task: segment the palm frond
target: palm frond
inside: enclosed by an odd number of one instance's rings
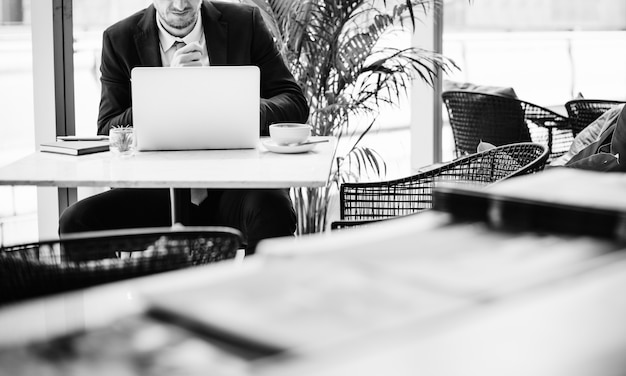
[[[310,106],[309,122],[313,127],[313,135],[332,135],[337,137],[339,146],[335,151],[337,166],[329,173],[328,185],[321,189],[299,189],[295,203],[299,213],[309,213],[299,226],[307,229],[318,226],[322,220],[315,216],[326,215],[324,201],[328,199],[329,187],[351,179],[356,181],[362,173],[378,175],[386,171],[384,159],[375,150],[361,145],[365,135],[371,132],[380,109],[384,106],[394,106],[407,96],[413,81],[420,80],[432,86],[439,74],[457,68],[454,62],[437,53],[414,47],[406,48],[389,47],[381,43],[400,32],[415,32],[417,24],[428,12],[440,12],[441,0],[239,0],[259,7],[289,68],[302,88]],[[356,116],[374,119],[368,124],[350,120]]]
[[[380,154],[373,149],[366,147],[357,147],[350,152],[346,157],[346,161],[348,162],[348,170],[356,172],[356,176],[360,179],[364,176],[381,176],[381,174],[386,173],[386,164]],[[341,184],[344,181],[340,181]]]

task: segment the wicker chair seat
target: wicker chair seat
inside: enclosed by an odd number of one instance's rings
[[[188,227],[179,229],[165,228],[152,228],[108,231],[84,233],[62,239],[17,245],[0,248],[0,303],[13,301],[83,288],[110,282],[211,263],[223,260],[235,258],[242,239],[240,233],[233,229],[222,227]],[[77,253],[79,249],[84,255],[80,259],[69,260],[66,253],[66,247]],[[103,255],[113,255],[113,257],[100,258]]]
[[[330,225],[333,229],[350,226],[350,221],[363,221],[375,221],[413,214],[432,207],[433,189],[445,184],[467,184],[477,186],[487,186],[496,182],[516,176],[542,171],[548,157],[548,150],[546,146],[534,143],[518,143],[498,147],[482,152],[463,157],[435,168],[409,177],[387,181],[360,183],[343,183],[340,188],[340,220]]]

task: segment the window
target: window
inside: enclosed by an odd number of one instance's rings
[[[0,113],[2,113],[2,122],[0,126],[0,165],[8,164],[34,151],[33,79],[32,70],[32,47],[30,21],[30,0],[2,0],[0,8]],[[0,244],[14,244],[37,239],[36,189],[32,187],[24,187],[0,186]]]
[[[142,9],[151,4],[153,0],[73,0],[74,65],[75,107],[75,129],[77,135],[94,135],[97,131],[97,118],[100,99],[100,63],[102,43],[102,34],[105,29],[116,22]]]
[[[456,81],[466,81],[482,84],[513,87],[520,98],[544,105],[561,105],[580,93],[587,98],[626,100],[626,36],[626,20],[623,16],[626,11],[626,0],[599,0],[592,2],[584,0],[485,0],[472,2],[462,1],[447,1],[444,16],[444,42],[443,53],[456,61],[462,69],[449,78]]]

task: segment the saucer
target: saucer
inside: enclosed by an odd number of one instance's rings
[[[318,144],[310,144],[288,145],[280,145],[270,139],[261,141],[263,144],[269,151],[277,153],[289,154],[304,153],[312,150]]]

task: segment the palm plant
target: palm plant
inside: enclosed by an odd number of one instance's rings
[[[431,85],[440,70],[449,70],[455,64],[439,54],[415,47],[401,48],[387,46],[380,42],[397,33],[413,29],[420,16],[429,11],[438,11],[440,0],[239,0],[258,6],[274,35],[278,46],[293,74],[300,84],[311,107],[309,122],[313,127],[313,134],[319,136],[335,136],[338,140],[335,156],[336,164],[330,173],[326,186],[322,188],[294,188],[294,203],[299,216],[298,233],[320,232],[326,229],[328,208],[332,190],[344,181],[355,180],[363,173],[380,175],[385,169],[384,160],[376,151],[360,144],[363,138],[372,128],[382,106],[394,105],[407,94],[412,80],[419,79]],[[368,119],[365,123],[354,119]]]

